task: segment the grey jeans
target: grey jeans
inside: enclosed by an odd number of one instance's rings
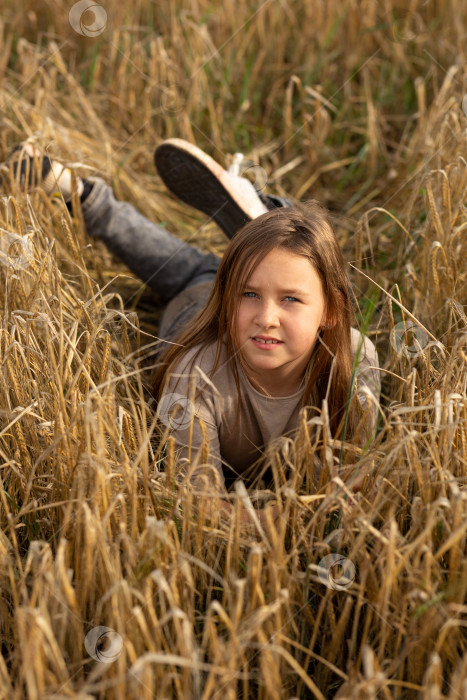
[[[163,312],[159,327],[159,336],[164,340],[170,340],[206,305],[220,261],[214,253],[206,253],[171,234],[161,226],[147,219],[130,204],[116,200],[112,190],[101,178],[94,178],[92,191],[81,205],[87,232],[91,237],[98,237],[145,283],[158,294],[167,305]],[[167,348],[166,343],[161,343],[160,352]]]

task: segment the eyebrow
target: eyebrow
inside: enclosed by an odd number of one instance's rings
[[[307,292],[297,289],[280,289],[276,291],[280,294],[285,294],[297,296],[305,296],[307,297],[311,295]],[[262,291],[252,285],[247,284],[243,287],[250,291],[259,292],[257,291]]]

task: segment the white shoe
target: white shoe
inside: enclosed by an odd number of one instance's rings
[[[41,186],[48,196],[62,197],[67,202],[71,201],[72,195],[72,180],[71,171],[58,161],[52,160],[31,143],[26,142],[15,146],[8,159],[13,163],[13,170],[15,177],[19,179],[20,185],[24,187]],[[82,179],[76,176],[78,196],[82,194],[84,187]]]

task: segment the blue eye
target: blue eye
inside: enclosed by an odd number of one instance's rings
[[[250,291],[247,291],[243,292],[242,296],[246,298],[254,298],[258,296],[256,292]],[[292,296],[288,296],[283,299],[287,300],[291,300],[294,302],[299,302],[299,299],[296,298]]]

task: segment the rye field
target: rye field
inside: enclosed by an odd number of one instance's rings
[[[267,192],[290,196],[293,200],[320,199],[331,210],[356,294],[356,322],[377,345],[383,381],[377,437],[365,450],[353,449],[353,463],[368,476],[357,495],[330,462],[330,440],[324,413],[314,440],[304,418],[295,437],[282,439],[267,450],[275,486],[264,494],[237,488],[229,496],[238,509],[269,500],[280,505],[278,527],[240,527],[239,517],[207,519],[204,499],[178,480],[173,448],[156,423],[149,382],[162,304],[100,241],[87,237],[76,196],[71,214],[60,199],[48,199],[39,186],[23,192],[7,163],[0,172],[0,699],[219,700],[465,700],[467,696],[467,72],[467,4],[461,0],[224,0],[104,0],[100,3],[53,0],[3,0],[0,21],[0,160],[4,163],[15,144],[28,139],[83,175],[99,175],[113,185],[116,195],[191,243],[221,255],[228,242],[215,225],[168,194],[154,168],[153,150],[165,137],[181,137],[197,144],[226,166],[237,151],[244,153],[246,174]],[[313,479],[317,464],[323,466],[318,486]]]

